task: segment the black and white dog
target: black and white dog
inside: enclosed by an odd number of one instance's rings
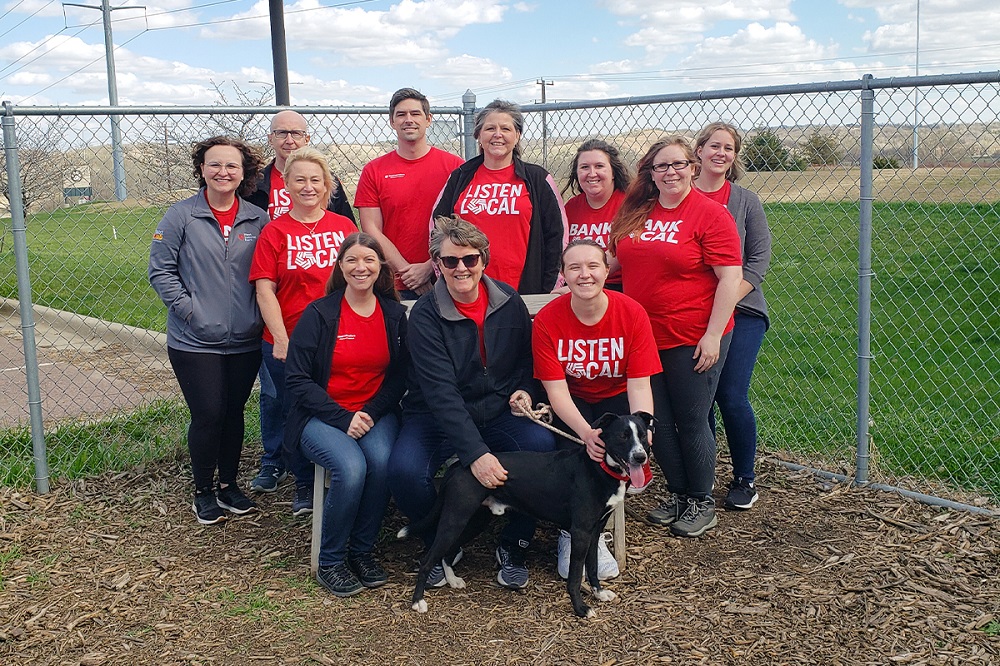
[[[629,415],[604,414],[592,426],[602,429],[601,437],[606,447],[603,463],[591,461],[584,448],[543,453],[529,452],[497,453],[497,458],[509,474],[503,486],[492,489],[484,487],[465,466],[453,465],[445,475],[434,507],[427,517],[401,530],[397,537],[425,534],[437,529],[435,538],[421,563],[412,600],[412,609],[423,614],[427,609],[424,593],[427,577],[436,563],[443,562],[447,583],[454,588],[466,587],[464,581],[456,576],[448,563],[460,546],[480,532],[493,514],[501,515],[509,508],[555,524],[571,534],[571,554],[567,588],[576,616],[593,617],[594,611],[582,600],[581,587],[584,565],[594,596],[603,602],[616,598],[614,592],[602,589],[597,573],[598,540],[613,508],[623,501],[629,484],[644,486],[648,481],[643,466],[648,462],[647,433],[652,427],[653,417],[644,411]]]

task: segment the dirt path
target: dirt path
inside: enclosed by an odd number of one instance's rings
[[[402,523],[393,513],[380,546],[391,580],[387,586],[343,601],[332,597],[308,579],[308,523],[290,518],[290,485],[262,501],[263,514],[217,527],[199,528],[189,511],[188,473],[179,462],[165,462],[140,471],[80,482],[45,497],[0,488],[0,663],[9,664],[617,664],[997,664],[1000,655],[1000,519],[943,511],[889,495],[849,489],[764,462],[759,480],[763,498],[750,513],[721,513],[719,527],[701,540],[680,540],[634,520],[628,521],[629,565],[611,587],[620,598],[598,606],[598,618],[586,622],[573,616],[562,583],[556,579],[552,530],[541,528],[530,555],[531,582],[524,594],[501,590],[495,583],[489,534],[473,543],[458,571],[470,585],[466,590],[434,590],[427,595],[431,612],[421,617],[408,609],[417,544],[389,538]],[[644,513],[655,501],[659,479],[649,492],[629,500],[631,509]]]

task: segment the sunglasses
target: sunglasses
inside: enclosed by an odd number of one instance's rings
[[[456,269],[458,266],[460,261],[468,268],[473,268],[478,264],[482,254],[476,253],[462,256],[463,257],[449,256],[440,256],[439,259],[440,263],[447,269]]]

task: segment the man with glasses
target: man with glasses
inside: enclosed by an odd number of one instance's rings
[[[432,122],[429,103],[424,95],[412,88],[404,88],[395,92],[390,100],[389,123],[396,133],[398,142],[395,150],[371,161],[364,167],[358,185],[355,200],[359,213],[361,228],[378,240],[395,275],[396,286],[404,300],[414,299],[430,290],[433,270],[428,253],[428,224],[436,198],[450,175],[463,161],[460,157],[429,145],[426,134]]]
[[[310,137],[305,118],[293,110],[283,110],[272,117],[268,141],[275,153],[275,159],[264,168],[256,189],[248,198],[250,202],[267,211],[269,219],[273,220],[290,211],[292,205],[283,177],[286,161],[292,152],[309,144]],[[281,456],[284,419],[282,405],[277,398],[278,394],[266,365],[262,364],[259,372],[261,391],[260,411],[261,415],[261,434],[264,451],[259,472],[251,483],[251,491],[269,493],[276,491],[279,483],[288,476]],[[335,174],[333,178],[333,184],[326,209],[356,222],[342,184]],[[293,513],[297,516],[306,515],[312,511],[312,497],[304,495],[293,503]]]
[[[295,111],[283,110],[272,117],[267,141],[275,153],[275,159],[265,167],[256,189],[247,200],[268,212],[269,219],[273,220],[291,209],[291,201],[285,187],[283,176],[286,161],[290,153],[309,144],[310,138],[305,118]],[[355,221],[353,211],[342,184],[334,173],[334,186],[331,191],[327,209]]]

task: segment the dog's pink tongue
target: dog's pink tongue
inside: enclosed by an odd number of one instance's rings
[[[649,461],[640,466],[630,465],[629,470],[630,484],[631,486],[629,490],[633,493],[640,492],[652,481],[653,476]]]

